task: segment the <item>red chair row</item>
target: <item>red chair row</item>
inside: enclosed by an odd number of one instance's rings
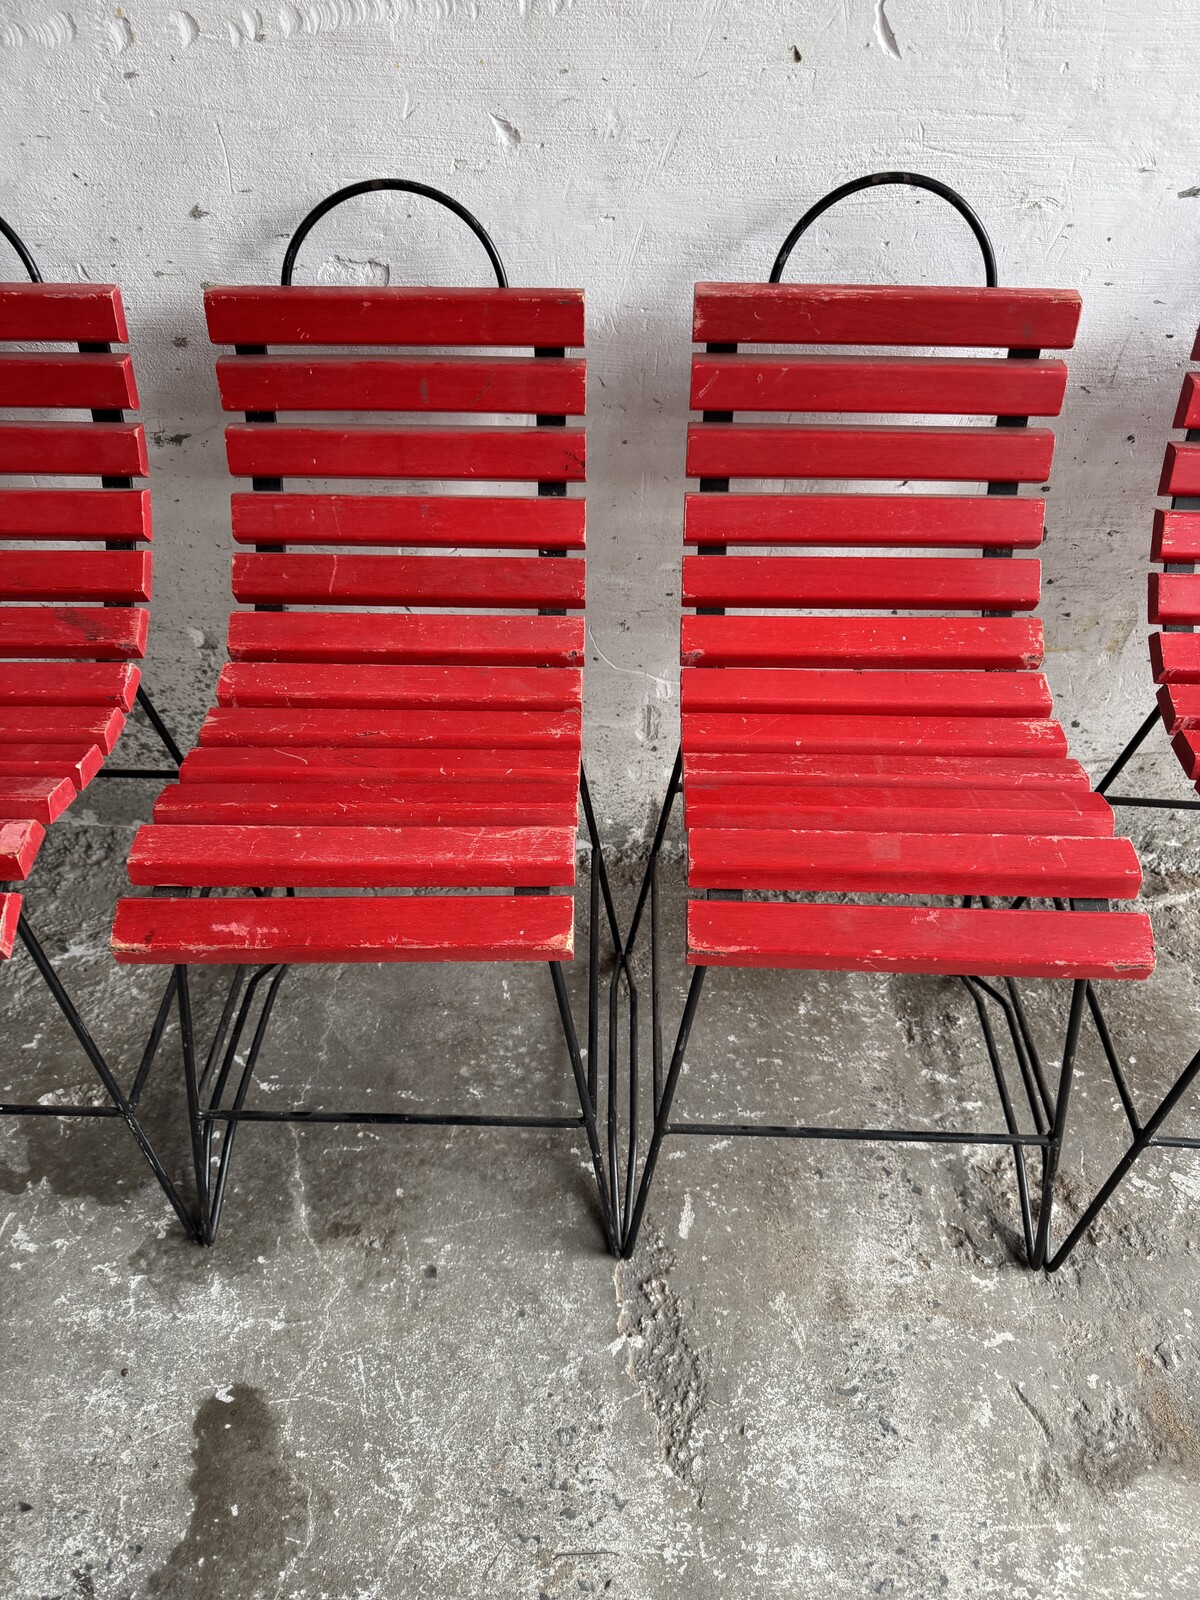
[[[686,472],[681,645],[681,743],[628,933],[620,933],[581,760],[586,448],[583,294],[573,290],[512,288],[483,226],[447,195],[396,179],[355,185],[324,200],[292,236],[278,287],[209,288],[204,302],[228,430],[235,609],[215,704],[134,841],[112,938],[117,961],[166,967],[168,983],[134,1087],[140,1093],[175,1014],[187,1090],[198,1239],[216,1239],[238,1127],[244,1122],[362,1121],[567,1129],[586,1139],[609,1247],[635,1248],[663,1140],[678,1134],[999,1146],[1011,1151],[1028,1262],[1049,1263],[1054,1194],[1081,1029],[1090,1015],[1105,1036],[1095,983],[1148,977],[1155,961],[1148,918],[1109,908],[1139,893],[1138,857],[1068,748],[1043,675],[1038,559],[1054,434],[1081,305],[1073,291],[1001,290],[987,232],[963,199],[929,178],[885,173],[835,190],[791,230],[767,283],[697,286]],[[706,972],[711,966],[947,975],[967,985],[995,1081],[1002,1125],[913,1128],[679,1120],[674,1107]],[[254,1099],[254,1078],[286,969],[318,963],[545,962],[580,1112],[571,1116],[268,1106]],[[869,185],[897,182],[932,190],[956,208],[981,244],[985,288],[782,284],[792,247],[833,203]],[[444,204],[475,234],[497,281],[488,289],[303,288],[291,281],[309,230],[346,198],[386,187]],[[664,1051],[658,859],[677,797],[682,797],[688,861],[687,998],[670,1053]],[[587,1031],[581,1044],[562,968],[573,954],[579,801],[590,847]],[[641,1148],[636,955],[650,921],[653,1129]],[[1019,983],[1052,978],[1070,986],[1063,1038],[1051,1059],[1031,1028]],[[198,1040],[193,997],[196,967],[232,968],[216,1032]],[[613,943],[606,1082],[599,1082],[599,935]],[[616,1054],[623,1004],[629,1008],[630,1092],[620,1105]],[[143,1141],[132,1099],[113,1103]],[[622,1112],[630,1155],[618,1170]]]

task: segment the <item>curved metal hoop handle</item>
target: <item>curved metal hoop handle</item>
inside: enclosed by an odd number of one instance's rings
[[[452,212],[468,226],[483,246],[500,287],[508,287],[506,272],[495,245],[479,220],[461,204],[440,190],[414,181],[389,178],[362,181],[345,187],[329,195],[310,211],[294,232],[285,252],[281,274],[281,286],[290,286],[297,255],[302,244],[316,223],[337,206],[350,199],[375,191],[394,191],[417,195],[431,200]]]
[[[3,217],[0,217],[0,234],[9,243],[21,262],[31,282],[38,283],[43,281],[39,270],[30,252],[20,236]]]
[[[796,243],[818,218],[842,199],[866,189],[881,186],[901,185],[926,190],[946,200],[967,222],[979,246],[983,260],[987,288],[995,288],[998,283],[996,260],[991,242],[983,223],[969,203],[956,191],[939,180],[915,173],[889,171],[869,175],[844,184],[830,192],[812,206],[793,227],[779,249],[768,280],[772,284],[778,283]]]

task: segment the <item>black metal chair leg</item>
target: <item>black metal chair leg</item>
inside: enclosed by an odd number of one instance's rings
[[[1087,980],[1078,979],[1073,982],[1071,1003],[1049,1142],[1043,1152],[1042,1188],[1034,1252],[1030,1265],[1036,1269],[1044,1266],[1049,1248],[1055,1179],[1060,1161],[1073,1081],[1078,1042],[1086,1003]]]
[[[620,1246],[617,1222],[610,1205],[594,1109],[587,1091],[587,1081],[565,982],[560,961],[549,965],[563,1033],[578,1094],[609,1246],[614,1255],[619,1255]]]

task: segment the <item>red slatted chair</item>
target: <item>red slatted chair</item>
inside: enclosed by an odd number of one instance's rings
[[[1107,772],[1100,787],[1107,790],[1160,721],[1188,778],[1200,788],[1200,639],[1200,579],[1194,573],[1200,557],[1200,371],[1186,374],[1172,425],[1185,431],[1183,442],[1168,442],[1158,492],[1171,500],[1169,509],[1155,511],[1150,560],[1164,569],[1149,576],[1149,623],[1160,630],[1150,633],[1149,655],[1157,691],[1156,705]],[[1107,1027],[1100,1036],[1131,1135],[1131,1144],[1047,1265],[1052,1272],[1064,1263],[1145,1149],[1155,1147],[1200,1149],[1200,1138],[1162,1135],[1161,1128],[1200,1072],[1200,1050],[1192,1057],[1153,1112],[1142,1119]],[[1136,795],[1109,795],[1111,804],[1154,809],[1196,810],[1200,801]],[[1200,332],[1191,357],[1200,360]]]
[[[656,890],[658,851],[675,794],[682,787],[688,854],[687,960],[694,973],[665,1081],[655,999],[654,1128],[623,1249],[633,1250],[663,1137],[678,1132],[1009,1144],[1014,1154],[1028,1260],[1043,1263],[1076,1047],[1091,979],[1146,977],[1154,965],[1149,919],[1106,912],[1107,901],[1137,895],[1141,872],[1131,843],[1113,837],[1113,814],[1072,759],[1040,673],[1039,562],[1015,556],[1041,543],[1043,502],[1017,492],[1048,477],[1054,435],[1026,421],[1059,412],[1067,368],[1040,352],[1072,345],[1081,303],[1074,292],[996,289],[994,259],[979,219],[953,190],[917,175],[883,174],[846,185],[812,208],[784,242],[768,284],[699,284],[695,295],[692,404],[704,417],[689,429],[687,471],[700,485],[686,500],[681,659],[682,743],[625,953]],[[672,1102],[706,971],[710,966],[960,975],[979,1013],[1005,1116],[1004,1132],[793,1127],[672,1121]],[[947,198],[969,222],[985,254],[986,290],[780,284],[793,244],[832,203],[873,184],[900,182]],[[1051,1093],[1013,979],[1064,978],[1074,986],[1060,1077]],[[993,1000],[1007,1019],[1033,1126],[1021,1132],[986,1011]],[[1042,1151],[1041,1205],[1035,1225],[1027,1191],[1024,1152]],[[883,492],[894,481],[953,484],[952,494]],[[769,480],[770,493],[729,492],[738,480]],[[822,485],[817,493],[780,492],[787,479]],[[768,413],[802,414],[800,423],[763,422]],[[870,492],[846,493],[845,480],[870,481]],[[787,347],[783,354],[744,350],[747,344]],[[1002,359],[960,352],[1001,348]],[[1063,909],[1030,909],[1033,897]]]
[[[578,1118],[369,1113],[372,1122],[584,1128],[613,1245],[596,1125],[596,1007],[593,975],[585,1071],[560,964],[572,958],[578,794],[582,794],[593,851],[591,953],[594,962],[601,864],[581,763],[581,668],[584,657],[584,500],[566,492],[584,479],[584,428],[565,424],[585,411],[585,362],[565,352],[585,343],[582,292],[510,288],[492,242],[473,216],[441,192],[396,179],[341,189],[307,216],[288,247],[280,288],[211,288],[205,295],[210,338],[234,351],[216,362],[223,407],[246,416],[226,430],[229,470],[252,486],[232,496],[233,594],[228,663],[194,749],[133,842],[130,879],[154,894],[120,901],[112,941],[118,961],[174,965],[204,1240],[215,1240],[235,1132],[242,1119],[361,1121],[365,1112],[264,1112],[245,1103],[273,1001],[286,965],[353,962],[548,962],[581,1109]],[[426,196],[460,216],[485,247],[498,281],[495,289],[313,288],[290,285],[297,250],[314,223],[342,201],[377,188]],[[187,971],[199,963],[237,966],[221,1026],[198,1070]],[[537,486],[536,495],[514,493],[347,492],[355,480]],[[264,1001],[244,1071],[231,1083],[239,1041],[258,989]],[[427,426],[439,414],[470,414],[468,424]],[[256,967],[235,1016],[240,979]],[[333,480],[315,493],[306,480]]]
[[[148,471],[143,427],[124,418],[138,403],[131,356],[111,348],[128,340],[121,294],[115,285],[45,283],[21,237],[1,218],[0,232],[19,256],[29,281],[0,283],[0,529],[0,878],[0,962],[11,958],[18,940],[36,966],[111,1099],[105,1105],[0,1102],[0,1114],[123,1118],[186,1226],[188,1216],[135,1115],[145,1075],[125,1094],[35,935],[22,895],[46,832],[97,774],[140,776],[144,772],[105,765],[135,704],[140,704],[174,760],[181,757],[141,682],[139,663],[146,649],[151,575],[150,491],[133,487]],[[101,487],[80,487],[74,480],[98,479]]]

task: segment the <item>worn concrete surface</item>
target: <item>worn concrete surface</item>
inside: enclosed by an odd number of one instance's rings
[[[668,1146],[637,1259],[617,1268],[603,1252],[582,1144],[568,1136],[319,1129],[244,1129],[224,1230],[211,1253],[186,1244],[120,1127],[44,1122],[0,1126],[0,1268],[8,1285],[0,1342],[0,1595],[110,1600],[439,1596],[816,1596],[1193,1597],[1200,1589],[1200,1380],[1196,1294],[1200,1162],[1174,1153],[1145,1161],[1087,1249],[1053,1282],[1017,1265],[1012,1174],[1001,1156],[870,1147]],[[995,1107],[963,991],[948,982],[722,974],[706,994],[678,1110],[865,1119],[994,1120]],[[266,1103],[355,1095],[361,1102],[570,1104],[544,971],[366,969],[293,975],[263,1071]],[[128,1069],[155,998],[154,975],[113,969],[104,950],[134,796],[109,789],[48,841],[30,903],[105,1048]],[[1112,1017],[1140,1093],[1151,1098],[1200,1033],[1193,975],[1200,883],[1167,821],[1148,851],[1170,873],[1148,884],[1164,961],[1158,977],[1112,996]],[[86,1080],[17,961],[3,976],[5,1091],[58,1093]],[[1080,1202],[1120,1148],[1115,1099],[1090,1045],[1084,1054],[1066,1168],[1066,1205]],[[177,1071],[171,1059],[150,1093],[149,1123],[172,1165],[183,1166]],[[665,948],[680,948],[674,912]]]

